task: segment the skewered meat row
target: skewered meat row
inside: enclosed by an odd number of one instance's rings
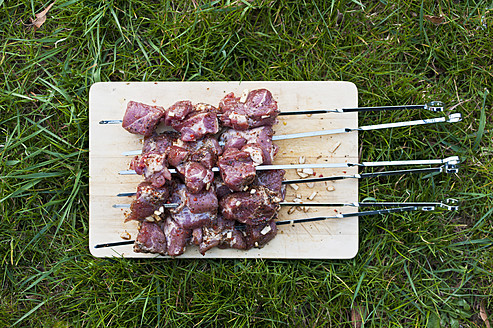
[[[211,105],[201,104],[192,105],[191,101],[179,101],[163,112],[162,108],[130,102],[123,122],[129,132],[145,134],[142,154],[132,161],[131,166],[138,174],[143,174],[146,180],[139,189],[150,188],[156,192],[162,189],[164,193],[157,203],[144,197],[138,192],[127,220],[140,220],[139,234],[134,247],[135,252],[150,252],[174,256],[182,254],[188,244],[198,245],[202,255],[212,247],[246,249],[262,246],[276,236],[277,231],[274,220],[279,209],[279,204],[284,198],[282,183],[284,171],[280,170],[256,174],[255,165],[270,164],[279,149],[272,142],[273,131],[270,125],[276,122],[277,104],[268,90],[262,89],[250,92],[244,101],[229,93],[221,102],[218,109]],[[217,116],[223,125],[233,127],[220,136],[220,141],[224,143],[224,150],[219,145],[218,140],[211,136],[219,131]],[[179,132],[167,132],[157,135],[153,129],[162,122]],[[158,206],[159,201],[180,204],[177,208],[167,210]],[[167,166],[174,166],[184,183],[172,178]],[[218,165],[221,175],[215,178],[211,168]],[[145,114],[145,108],[150,112]]]

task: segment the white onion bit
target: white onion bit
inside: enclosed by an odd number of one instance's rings
[[[318,193],[319,192],[315,191],[308,197],[309,200],[313,200],[316,196]]]
[[[333,153],[338,149],[341,144],[341,142],[338,142],[334,144],[329,148],[329,152]]]
[[[289,184],[290,187],[296,191],[300,188],[299,187],[297,184]]]
[[[125,240],[129,240],[131,239],[131,235],[125,230],[125,231],[121,233],[120,237]]]

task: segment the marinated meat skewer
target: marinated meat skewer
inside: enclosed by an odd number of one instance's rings
[[[426,104],[420,105],[410,105],[388,106],[365,107],[349,108],[327,109],[315,109],[292,111],[281,111],[277,116],[307,115],[314,114],[341,113],[356,112],[385,111],[404,110],[418,110],[422,109],[427,110],[434,112],[444,112],[444,106],[442,102],[438,101],[433,101]],[[98,123],[101,124],[122,124],[122,120],[103,120]]]
[[[346,179],[359,179],[375,177],[399,175],[415,173],[417,174],[432,173],[440,173],[444,172],[449,173],[457,173],[458,169],[456,165],[449,165],[448,163],[439,167],[416,169],[401,170],[391,171],[383,171],[371,173],[364,173],[352,175],[331,176],[325,177],[307,178],[303,179],[285,180],[282,181],[282,184],[294,184],[313,183],[320,182],[341,180]],[[220,193],[219,188],[229,190],[224,192],[227,193],[233,192],[221,181],[219,187],[216,183],[216,192],[219,198]],[[116,195],[119,197],[128,197],[133,196],[137,193],[133,192],[129,192],[125,193],[120,193]]]
[[[407,211],[424,210],[428,211],[438,208],[454,211],[458,210],[458,201],[454,199],[448,199],[443,202],[419,203],[413,203],[417,205],[406,206],[406,203],[401,203],[401,207],[369,211],[340,214],[333,216],[328,216],[305,218],[296,219],[279,221],[271,220],[268,229],[265,225],[260,232],[269,233],[272,225],[275,225],[277,230],[277,226],[323,221],[333,219],[339,219],[357,216],[364,216],[382,214],[386,214]],[[134,240],[127,241],[101,244],[96,245],[95,248],[113,247],[117,246],[130,245],[135,243]],[[242,231],[247,227],[237,226],[238,231]],[[256,231],[261,228],[258,226]]]
[[[421,109],[428,110],[434,112],[441,112],[444,110],[444,106],[442,102],[438,101],[432,101],[428,103],[423,105],[409,105],[387,106],[365,107],[349,108],[327,109],[316,109],[301,111],[285,111],[280,113],[279,115],[292,115],[315,114],[338,113],[360,112],[381,111],[408,110],[417,110]]]
[[[451,165],[457,165],[459,162],[459,156],[452,156],[444,159],[418,160],[390,161],[372,162],[350,163],[332,163],[310,164],[290,164],[282,165],[284,164],[270,165],[261,165],[254,167],[257,171],[261,170],[298,169],[331,168],[367,167],[393,166],[414,165],[431,165],[442,164],[450,166]],[[124,175],[132,175],[137,174],[132,170],[119,171],[119,174]],[[219,169],[215,167],[211,170],[214,172],[219,172]],[[169,169],[170,173],[176,173],[176,170]]]
[[[340,134],[349,133],[356,131],[367,131],[401,127],[431,124],[447,122],[448,123],[453,123],[461,121],[461,113],[454,113],[444,117],[435,118],[420,120],[408,121],[362,126],[354,128],[343,128],[328,130],[316,131],[279,135],[272,135],[272,141],[276,141],[301,138]],[[122,155],[127,156],[140,154],[142,150],[131,151],[123,152]],[[270,151],[270,148],[260,147],[263,151],[264,156],[266,156],[265,149],[267,150],[267,155]],[[243,132],[246,132],[250,130],[241,131],[232,130],[239,134]],[[225,141],[220,141],[220,144],[225,145]],[[274,149],[279,146],[273,144]]]

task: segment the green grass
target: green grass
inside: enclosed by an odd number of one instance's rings
[[[2,74],[0,93],[0,253],[1,265],[0,326],[95,327],[248,326],[351,327],[351,309],[360,310],[365,327],[485,327],[479,314],[482,303],[493,325],[493,239],[492,214],[493,186],[492,103],[493,69],[493,3],[489,1],[362,1],[363,7],[356,1],[96,1],[59,0],[52,8],[44,25],[36,31],[24,24],[50,2],[20,1],[0,1],[0,70]],[[367,217],[360,220],[360,251],[353,260],[310,261],[218,260],[137,260],[92,258],[88,250],[88,91],[91,84],[100,81],[171,81],[258,80],[345,80],[357,84],[361,106],[411,104],[440,100],[464,115],[461,123],[360,133],[361,161],[437,158],[458,154],[463,162],[458,175],[439,175],[424,179],[418,176],[383,178],[360,182],[360,199],[427,201],[452,197],[462,200],[460,212],[425,212]],[[360,114],[360,125],[437,116],[424,111]],[[424,15],[445,15],[444,24],[434,25]]]

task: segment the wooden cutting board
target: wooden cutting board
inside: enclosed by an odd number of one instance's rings
[[[151,258],[158,255],[134,253],[131,245],[108,248],[93,248],[97,244],[123,241],[121,235],[127,231],[134,240],[137,235],[137,222],[124,222],[124,210],[112,208],[112,204],[130,204],[133,198],[115,196],[121,192],[134,192],[142,177],[137,175],[129,176],[118,175],[119,171],[128,169],[131,157],[122,156],[121,152],[141,149],[141,137],[128,133],[119,125],[100,125],[99,120],[122,119],[129,100],[167,107],[179,100],[190,99],[193,103],[204,102],[217,106],[221,98],[231,91],[240,96],[244,89],[266,88],[272,92],[281,111],[289,111],[326,108],[358,107],[358,91],[354,84],[347,82],[301,82],[293,81],[281,82],[254,82],[105,82],[92,85],[89,96],[90,134],[89,193],[90,197],[89,242],[90,252],[97,257],[123,256],[128,257]],[[354,217],[279,227],[278,236],[263,248],[244,251],[229,249],[211,249],[203,257],[195,246],[189,246],[181,258],[264,258],[345,259],[354,257],[358,250],[358,218]],[[273,164],[287,164],[298,163],[300,157],[304,156],[307,163],[329,163],[358,162],[358,136],[357,131],[345,134],[275,141],[281,148]],[[279,116],[279,122],[274,128],[277,135],[310,131],[358,127],[358,113],[336,113],[319,115]],[[286,201],[291,201],[300,194],[305,201],[316,190],[317,195],[312,202],[348,203],[358,201],[358,179],[346,179],[339,181],[315,184],[311,189],[305,184],[299,184],[299,190],[287,187]],[[358,208],[312,208],[307,212],[296,210],[290,214],[284,206],[279,213],[279,220],[284,220],[320,216],[333,216],[338,213],[356,212]],[[326,176],[359,173],[357,168],[315,169],[315,176]],[[288,170],[285,179],[299,178],[295,170]],[[326,189],[330,186],[334,187],[334,192]]]

